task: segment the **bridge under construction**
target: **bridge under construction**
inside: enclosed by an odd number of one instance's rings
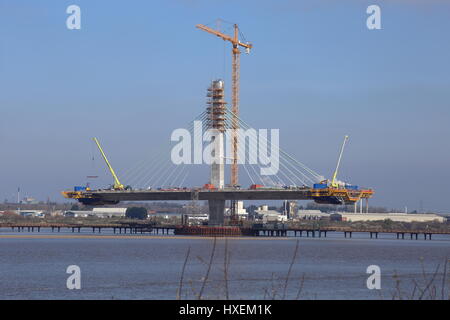
[[[320,203],[337,204],[353,204],[362,199],[368,199],[373,195],[373,190],[353,190],[326,188],[318,189],[306,187],[304,188],[299,187],[294,189],[267,189],[245,190],[221,189],[207,190],[203,189],[169,190],[164,191],[158,190],[95,190],[73,191],[63,191],[65,197],[77,200],[86,205],[99,205],[116,204],[122,201],[156,201],[161,200],[166,201],[177,200],[182,201],[199,200],[208,201],[209,205],[209,221],[211,225],[220,225],[224,223],[224,213],[226,200],[313,200]]]
[[[197,28],[217,36],[223,40],[231,43],[233,59],[232,70],[232,109],[228,109],[225,100],[224,81],[220,79],[213,81],[207,91],[207,109],[195,119],[202,121],[203,129],[207,130],[212,132],[213,155],[218,161],[213,162],[210,167],[210,180],[202,187],[183,187],[181,183],[176,187],[166,187],[164,184],[177,169],[167,171],[165,181],[157,187],[153,186],[141,188],[122,184],[106,156],[98,140],[93,138],[114,180],[113,184],[110,188],[94,190],[89,187],[76,187],[72,190],[61,192],[65,198],[77,200],[86,205],[112,205],[124,201],[156,201],[160,200],[189,201],[203,200],[209,203],[209,224],[215,226],[224,224],[225,201],[230,201],[231,220],[235,225],[238,221],[236,210],[238,201],[249,200],[311,200],[323,204],[348,205],[360,203],[362,210],[362,201],[366,199],[366,208],[368,208],[368,200],[373,196],[374,190],[366,188],[360,188],[354,185],[340,181],[337,178],[342,157],[348,136],[344,138],[332,179],[328,180],[303,164],[277,146],[277,154],[280,154],[280,172],[270,177],[254,177],[244,163],[242,166],[252,182],[251,186],[247,189],[241,187],[238,183],[239,158],[245,158],[245,154],[239,153],[239,130],[255,130],[239,117],[239,85],[240,47],[245,48],[248,52],[253,46],[249,43],[239,39],[240,30],[234,25],[234,36],[229,36],[219,31],[203,25],[197,25]],[[224,136],[227,132],[231,132],[231,169],[230,184],[225,186],[224,169],[225,158],[224,147]],[[262,143],[272,147],[271,143],[267,139]],[[256,183],[261,180],[261,184]]]

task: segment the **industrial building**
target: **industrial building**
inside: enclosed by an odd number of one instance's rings
[[[239,218],[240,219],[248,219],[248,213],[246,209],[244,207],[244,202],[242,201],[236,201],[235,204],[235,213]],[[230,216],[231,216],[232,212],[231,208],[226,208],[225,211],[225,215]]]
[[[448,220],[444,217],[436,214],[418,214],[396,213],[356,213],[338,212],[337,214],[341,216],[342,221],[356,222],[357,221],[377,221],[390,220],[398,222],[445,222]]]
[[[92,212],[94,216],[103,217],[125,217],[127,208],[106,208],[101,207],[97,208],[93,208]]]
[[[64,214],[65,217],[75,217],[73,218],[87,217],[91,215],[92,211],[73,210],[68,210],[70,211],[65,211]]]
[[[44,211],[42,210],[16,210],[15,213],[24,217],[38,217],[43,218],[44,216]]]
[[[127,208],[95,208],[91,211],[75,210],[64,211],[64,216],[71,217],[90,217],[88,216],[103,218],[121,217],[125,217],[126,212]]]
[[[263,206],[258,207],[258,209],[254,211],[259,215],[260,215],[263,222],[264,223],[286,221],[288,220],[287,215],[285,215],[275,210],[269,210],[267,205],[263,205]]]
[[[305,209],[303,210],[298,210],[296,216],[298,219],[309,220],[318,220],[326,218],[330,218],[330,214],[328,213],[323,212],[319,210],[309,210]]]

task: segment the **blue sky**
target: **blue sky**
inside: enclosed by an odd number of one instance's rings
[[[419,208],[421,200],[426,210],[450,211],[446,200],[450,178],[450,40],[450,3],[446,1],[317,1],[113,1],[24,1],[0,0],[0,142],[2,147],[0,199],[12,199],[18,186],[28,195],[44,200],[48,197],[60,201],[59,191],[85,182],[86,175],[98,170],[100,185],[111,181],[92,145],[91,137],[99,136],[117,172],[124,172],[145,156],[165,152],[172,130],[183,127],[205,108],[205,88],[211,80],[219,77],[230,83],[231,60],[229,44],[194,28],[195,24],[213,22],[216,18],[238,23],[246,38],[254,44],[251,54],[241,56],[241,117],[256,128],[279,128],[281,147],[324,176],[331,176],[343,135],[350,134],[350,139],[342,165],[341,178],[357,184],[376,188],[372,204],[400,208]],[[366,7],[375,3],[381,6],[382,30],[367,30],[366,25]],[[67,30],[66,25],[66,7],[72,4],[80,5],[82,15],[81,30]],[[207,171],[188,177],[187,185],[199,185],[208,181]],[[94,152],[97,159],[94,165],[91,160]]]

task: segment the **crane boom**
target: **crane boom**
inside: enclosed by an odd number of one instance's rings
[[[98,140],[94,137],[93,139],[95,142],[107,165],[110,172],[114,179],[114,189],[117,190],[124,190],[124,187],[120,182],[112,167],[107,158]]]
[[[236,31],[234,37],[232,37],[221,32],[213,29],[201,24],[197,24],[196,27],[197,28],[215,35],[221,38],[225,41],[229,41],[230,42],[234,44],[232,45],[237,45],[250,49],[253,47],[252,44],[240,42],[237,36],[237,35]],[[235,30],[237,29],[237,25],[233,25],[235,26]]]
[[[348,134],[344,137],[344,141],[342,145],[338,159],[337,165],[332,178],[331,185],[333,187],[338,187],[338,185],[336,181],[337,176],[344,149],[347,141],[349,138]]]

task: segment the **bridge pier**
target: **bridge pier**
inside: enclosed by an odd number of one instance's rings
[[[208,200],[209,210],[209,220],[208,224],[211,225],[223,225],[224,223],[225,200]]]

